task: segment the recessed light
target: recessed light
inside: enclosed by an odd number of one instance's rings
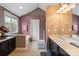
[[[23,6],[20,6],[19,9],[23,9]]]

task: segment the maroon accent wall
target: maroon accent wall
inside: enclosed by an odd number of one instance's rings
[[[46,31],[45,28],[46,19],[46,15],[45,11],[44,11],[39,8],[36,9],[29,13],[25,15],[20,17],[21,23],[21,32],[24,34],[28,34],[26,35],[30,34],[30,20],[33,19],[39,19],[40,21],[40,39],[43,39],[43,36],[45,39],[45,35]],[[43,29],[45,32],[45,33],[44,32],[43,34]],[[28,26],[28,30],[27,28]]]
[[[4,24],[4,10],[0,5],[0,26],[3,26]]]
[[[72,30],[77,34],[79,34],[79,20],[79,16],[73,14],[72,17],[72,23],[73,25],[77,25],[78,29],[78,30],[74,30],[76,31]],[[76,29],[77,29],[77,28],[76,27]]]

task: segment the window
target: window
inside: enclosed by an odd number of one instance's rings
[[[5,27],[7,27],[10,32],[11,29],[11,19],[9,17],[5,17]]]
[[[11,25],[12,31],[13,32],[18,32],[18,23],[16,19],[11,19],[12,21],[12,25],[11,23],[12,27]]]
[[[7,16],[5,16],[5,28],[6,26],[11,33],[15,33],[18,32],[18,20],[14,18]]]

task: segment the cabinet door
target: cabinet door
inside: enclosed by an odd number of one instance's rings
[[[15,40],[15,38],[13,38],[9,40],[8,43],[9,48],[8,53],[12,52],[15,48],[15,43],[16,45]]]
[[[11,39],[12,50],[14,50],[16,47],[16,39],[14,38]]]
[[[55,42],[51,41],[51,47],[52,55],[54,56],[58,56],[58,46]]]
[[[0,43],[0,56],[7,56],[8,54],[8,41],[7,41]]]
[[[47,49],[49,49],[50,51],[51,47],[51,40],[52,39],[48,38],[47,43]]]
[[[12,42],[11,38],[8,42],[9,49],[8,52],[9,53],[13,50],[12,48],[12,44],[11,40]]]

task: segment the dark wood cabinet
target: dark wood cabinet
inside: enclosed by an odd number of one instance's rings
[[[8,41],[3,41],[5,42],[1,42],[0,45],[0,56],[4,56],[2,55],[6,56],[8,53]]]
[[[6,56],[10,53],[16,48],[15,43],[16,45],[15,41],[16,43],[15,38],[11,38],[11,39],[4,41],[0,43],[0,56]]]
[[[16,45],[15,41],[16,43],[15,38],[11,38],[13,39],[8,40],[8,46],[9,48],[8,53],[12,52],[15,48],[15,43]]]
[[[53,53],[50,53],[54,56],[58,56],[58,45],[53,41],[51,41],[51,52]]]
[[[48,37],[47,49],[51,52],[51,56],[69,56],[63,49],[52,40],[49,38]]]

